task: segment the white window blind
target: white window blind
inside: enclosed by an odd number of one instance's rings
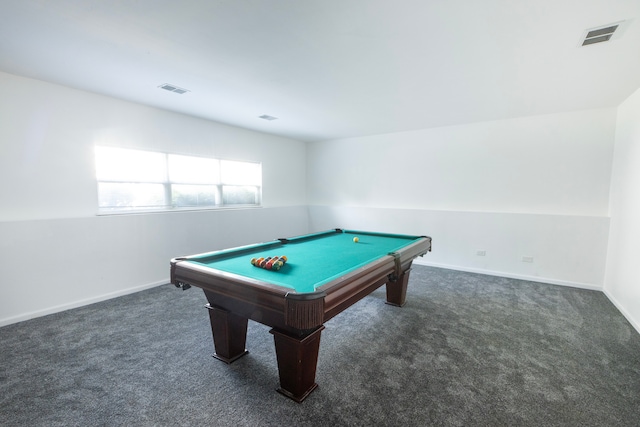
[[[113,213],[137,211],[187,209],[220,208],[234,206],[259,206],[261,202],[262,170],[260,163],[224,160],[202,157],[101,146],[96,146],[95,154],[98,191],[98,207],[100,213]]]

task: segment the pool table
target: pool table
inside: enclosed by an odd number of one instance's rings
[[[171,283],[184,289],[194,286],[203,289],[206,296],[215,350],[214,357],[230,364],[247,353],[245,348],[248,319],[270,326],[274,337],[280,384],[279,392],[298,402],[303,401],[317,386],[315,378],[321,332],[324,328],[323,324],[385,283],[387,304],[402,306],[405,302],[408,279],[413,260],[431,250],[431,237],[335,229],[318,233],[172,259],[170,263]],[[277,271],[257,267],[251,264],[251,259],[256,257],[287,256],[287,262]]]

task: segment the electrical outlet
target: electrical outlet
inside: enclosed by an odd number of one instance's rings
[[[534,259],[533,256],[523,256],[522,258],[522,262],[529,263],[533,263]]]
[[[486,251],[484,250],[478,250],[476,254],[478,256],[486,256]]]

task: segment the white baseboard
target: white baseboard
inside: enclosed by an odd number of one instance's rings
[[[170,282],[168,278],[164,280],[135,287],[101,295],[96,297],[86,299],[41,310],[26,313],[16,316],[8,318],[0,319],[0,327],[55,313],[80,307],[95,303],[130,294],[162,285]]]
[[[636,322],[629,314],[613,295],[611,295],[605,288],[603,291],[605,295],[612,303],[623,315],[635,329],[640,335],[640,323]]]
[[[598,285],[583,283],[567,281],[543,277],[522,275],[498,271],[472,268],[454,265],[439,264],[426,261],[422,259],[415,259],[413,263],[420,265],[474,273],[515,279],[550,284],[578,288],[582,289],[602,291],[603,287]]]
[[[427,262],[421,259],[415,259],[414,264],[434,267],[494,276],[559,285],[591,290],[602,291],[605,295],[623,315],[635,329],[640,334],[640,325],[628,314],[624,308],[611,294],[601,287],[596,285],[564,281],[553,279],[507,273],[496,271],[470,268],[452,265],[447,265]],[[96,297],[54,307],[43,310],[31,312],[10,318],[0,319],[0,327],[63,311],[80,307],[148,289],[169,283],[168,279],[106,294]]]

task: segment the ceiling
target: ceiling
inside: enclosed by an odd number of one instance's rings
[[[178,0],[0,0],[0,70],[224,123],[306,141],[315,141],[395,132],[532,115],[617,106],[640,86],[640,0]],[[581,48],[584,30],[626,20],[618,39]],[[158,88],[166,82],[190,91],[182,95]],[[265,114],[279,118],[268,122],[258,117]]]

